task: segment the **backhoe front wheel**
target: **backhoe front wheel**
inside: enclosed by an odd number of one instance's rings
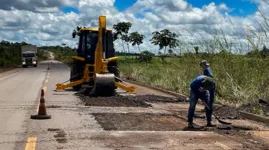
[[[81,79],[82,78],[81,73],[79,69],[76,64],[74,64],[71,69],[70,78],[70,82],[76,81]],[[81,89],[81,85],[77,85],[72,87],[74,89],[72,90],[79,91]]]

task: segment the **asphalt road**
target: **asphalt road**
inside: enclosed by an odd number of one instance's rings
[[[36,68],[32,68],[16,69],[6,73],[0,74],[0,136],[0,149],[6,150],[18,148],[17,144],[23,143],[25,146],[25,140],[26,142],[25,136],[27,132],[28,122],[30,114],[30,110],[34,110],[36,107],[38,95],[44,81],[46,73],[45,66],[40,66]]]
[[[59,62],[52,60],[39,63],[37,67],[21,68],[0,74],[0,101],[1,99],[0,108],[0,150],[32,150],[36,149],[41,150],[46,150],[61,149],[67,135],[65,130],[73,131],[85,128],[86,124],[92,128],[90,130],[98,131],[102,129],[94,119],[92,116],[82,115],[81,106],[77,106],[80,102],[74,94],[76,93],[72,91],[60,92],[54,92],[56,83],[61,83],[69,79],[69,68],[65,65]],[[38,108],[40,99],[41,89],[44,89],[45,93],[44,97],[46,102],[47,114],[52,116],[51,119],[45,120],[36,120],[30,119],[30,116],[38,114]],[[71,142],[68,144],[64,144],[71,149],[77,146],[69,146]]]

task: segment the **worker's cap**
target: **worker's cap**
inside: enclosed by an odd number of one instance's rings
[[[206,89],[210,89],[215,87],[215,80],[214,82],[213,78],[206,76],[202,79],[202,81],[201,86]]]
[[[210,65],[206,60],[202,60],[200,63],[200,65],[210,66],[208,65]]]

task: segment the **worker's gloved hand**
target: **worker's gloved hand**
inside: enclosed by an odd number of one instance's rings
[[[207,90],[205,89],[202,87],[201,86],[198,90],[201,92],[205,92]]]

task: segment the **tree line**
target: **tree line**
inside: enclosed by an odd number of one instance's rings
[[[143,44],[143,41],[146,37],[142,34],[136,31],[134,32],[128,33],[132,26],[132,23],[128,22],[120,22],[118,23],[113,25],[114,32],[113,33],[113,37],[114,41],[118,40],[120,41],[123,48],[124,53],[130,53],[130,44],[133,46],[137,46],[139,53],[141,53],[140,45]],[[162,29],[164,30],[153,32],[150,40],[152,44],[159,46],[159,55],[164,57],[165,55],[169,54],[173,54],[173,50],[172,49],[180,45],[179,44],[178,35],[175,33],[167,29]],[[146,52],[143,53],[152,53],[148,51]],[[126,51],[126,47],[127,45],[127,49]]]
[[[119,22],[113,25],[114,32],[113,33],[114,42],[115,41],[119,40],[121,44],[123,49],[123,53],[122,54],[128,55],[132,54],[130,52],[130,45],[135,46],[137,46],[139,53],[149,54],[152,56],[151,52],[147,50],[141,51],[140,46],[143,42],[143,41],[146,37],[142,34],[136,31],[134,32],[129,33],[130,30],[132,26],[132,23],[128,22]],[[177,56],[175,49],[176,48],[182,45],[182,42],[178,39],[179,35],[174,32],[173,32],[168,29],[161,29],[163,30],[151,32],[153,33],[150,39],[151,44],[152,44],[159,47],[158,57],[159,56],[164,62],[164,58],[168,56]],[[254,57],[267,58],[269,55],[269,49],[265,46],[264,45],[262,49],[255,48],[244,55]],[[228,47],[223,46],[224,43],[219,39],[216,42],[208,40],[211,42],[211,48],[213,43],[215,46],[219,45],[220,49],[221,50],[217,53],[211,53],[214,54],[226,54],[233,55],[229,50],[228,52]],[[206,55],[203,53],[210,54],[207,52],[200,52],[200,47],[198,46],[193,46],[191,51],[191,47],[188,48],[188,52],[185,53],[185,55]],[[226,37],[217,37],[219,38],[223,38],[225,39],[222,39],[227,41]],[[210,44],[206,46],[210,46]],[[206,42],[208,41],[203,41]],[[201,45],[204,46],[206,45]]]
[[[14,67],[18,65],[21,65],[21,46],[25,45],[29,45],[30,44],[23,41],[21,43],[17,42],[13,43],[8,41],[2,40],[0,43],[0,68],[10,67]],[[42,60],[46,59],[46,56],[43,51],[42,51],[38,48],[37,54],[38,60]]]
[[[1,68],[6,67],[13,67],[13,66],[21,64],[21,46],[26,45],[28,44],[25,42],[17,43],[19,42],[14,43],[8,42],[10,41],[4,41],[4,40],[0,42],[0,66]]]

